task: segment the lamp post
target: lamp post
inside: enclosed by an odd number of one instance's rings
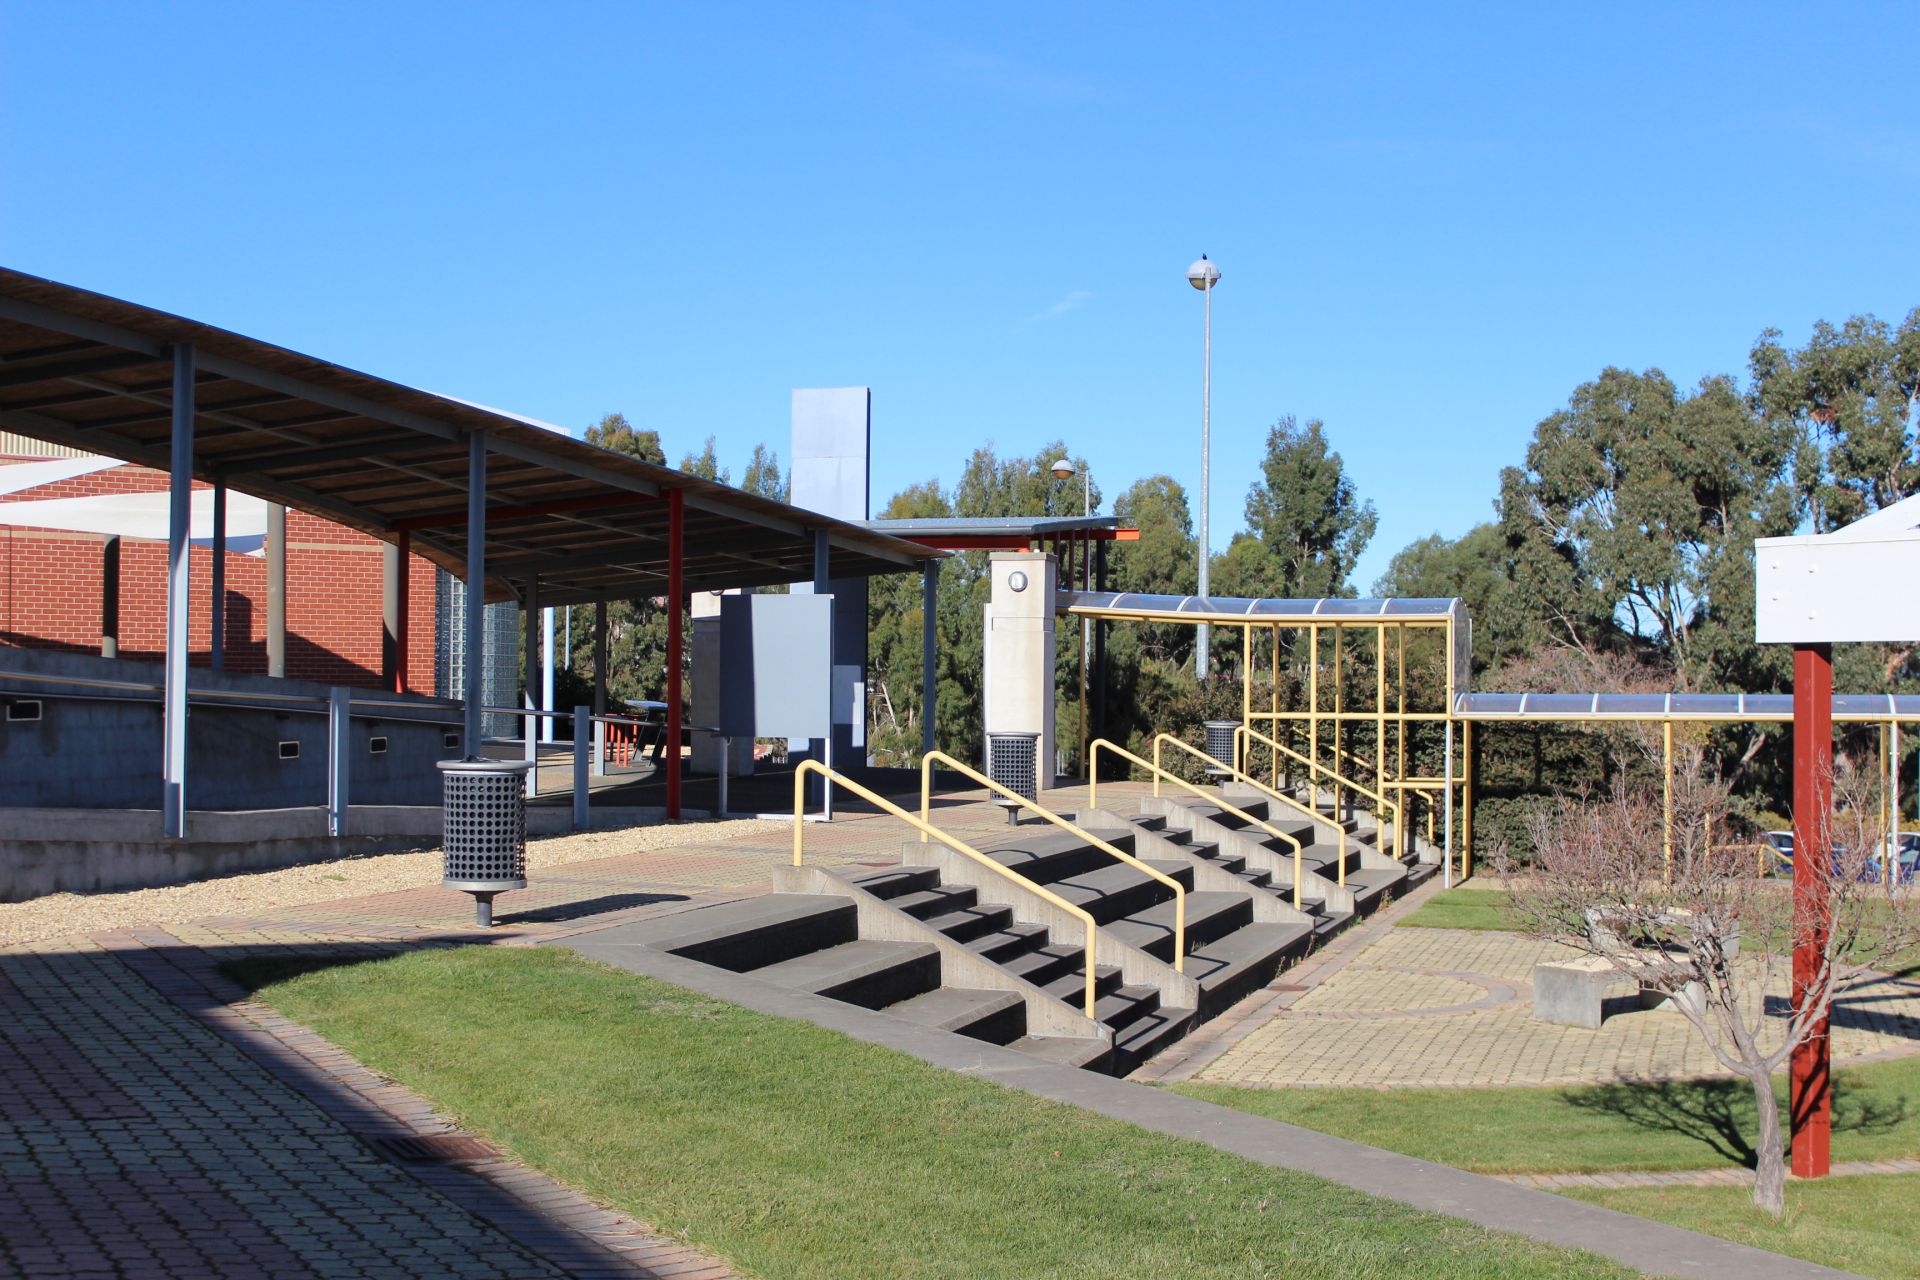
[[[1086,767],[1089,728],[1087,720],[1088,698],[1088,662],[1091,649],[1090,630],[1091,620],[1083,616],[1081,631],[1082,645],[1079,664],[1079,761],[1084,771]],[[1076,473],[1076,468],[1070,459],[1064,455],[1050,463],[1051,474],[1058,480],[1070,480]],[[1091,517],[1090,472],[1080,472],[1083,483],[1083,517]],[[1086,545],[1087,554],[1091,555],[1091,542]]]
[[[1203,364],[1202,464],[1199,506],[1198,537],[1198,593],[1204,599],[1209,593],[1210,424],[1211,294],[1222,275],[1203,253],[1201,258],[1190,266],[1187,275],[1188,283],[1205,294]],[[1203,620],[1198,627],[1196,662],[1196,675],[1204,682],[1209,670],[1209,627]]]

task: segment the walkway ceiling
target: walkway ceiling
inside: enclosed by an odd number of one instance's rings
[[[0,428],[166,471],[170,468],[172,349],[189,342],[196,352],[195,478],[322,516],[390,542],[406,535],[415,551],[457,575],[465,569],[468,437],[483,432],[488,448],[488,599],[505,599],[538,574],[542,604],[660,595],[667,585],[669,490],[683,492],[687,591],[812,581],[816,537],[826,535],[831,577],[859,577],[917,567],[942,551],[591,446],[537,422],[375,377],[194,321],[0,267]]]

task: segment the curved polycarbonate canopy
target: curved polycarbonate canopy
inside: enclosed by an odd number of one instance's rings
[[[1473,692],[1458,694],[1454,701],[1454,715],[1466,720],[1565,721],[1649,721],[1688,720],[1714,722],[1791,721],[1794,701],[1790,694],[1693,694],[1671,693],[1594,694]],[[1832,719],[1844,722],[1920,721],[1920,695],[1843,694],[1832,697]]]
[[[1189,621],[1257,621],[1268,624],[1307,624],[1354,620],[1408,622],[1449,622],[1465,618],[1464,602],[1449,598],[1401,598],[1351,599],[1345,598],[1283,599],[1187,596],[1062,590],[1059,594],[1059,611],[1077,614],[1097,614],[1138,618],[1163,617]]]

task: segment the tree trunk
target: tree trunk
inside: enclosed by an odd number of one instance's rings
[[[1756,1145],[1757,1160],[1754,1199],[1756,1205],[1776,1218],[1784,1212],[1785,1155],[1778,1108],[1771,1075],[1763,1068],[1751,1078],[1758,1114],[1758,1131]]]

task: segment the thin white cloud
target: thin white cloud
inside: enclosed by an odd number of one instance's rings
[[[1079,308],[1096,296],[1091,290],[1077,289],[1069,292],[1061,298],[1043,309],[1021,320],[1015,327],[1016,332],[1036,324],[1063,316]]]

